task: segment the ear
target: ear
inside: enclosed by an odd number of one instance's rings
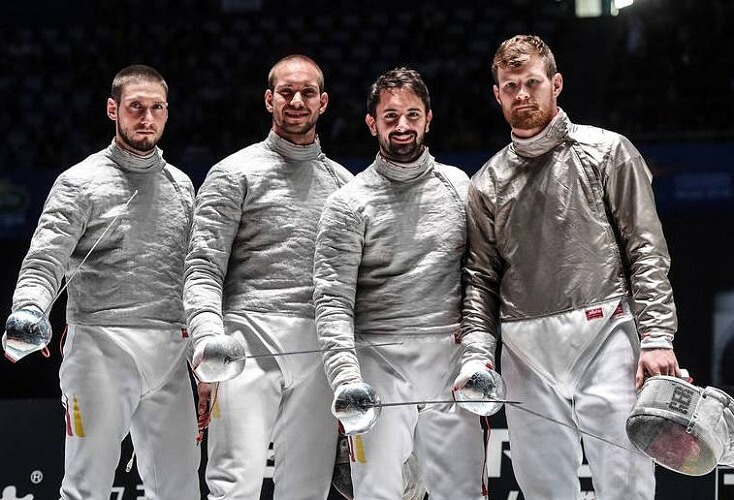
[[[501,102],[500,97],[499,88],[497,85],[493,85],[493,92],[497,103],[501,106]]]
[[[553,96],[557,98],[561,92],[563,87],[563,78],[561,74],[557,73],[553,76],[552,80],[553,92]]]
[[[429,110],[426,116],[426,122],[425,131],[426,133],[429,132],[429,127],[433,117],[432,110]]]
[[[264,98],[265,106],[268,112],[272,113],[273,111],[273,105],[272,103],[273,99],[273,95],[272,90],[268,89],[265,91]]]
[[[117,103],[112,98],[108,98],[106,107],[107,115],[111,120],[116,121],[117,121]]]
[[[372,135],[375,136],[377,135],[377,132],[375,124],[375,118],[371,115],[368,112],[365,117],[365,122],[369,129]]]
[[[329,101],[329,97],[327,93],[326,92],[322,92],[320,98],[320,103],[319,114],[323,114],[327,107]]]

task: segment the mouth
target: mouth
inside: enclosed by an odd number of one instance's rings
[[[409,134],[390,134],[389,138],[390,138],[391,141],[400,143],[404,143],[411,142],[415,140],[416,134],[412,133],[407,133]]]
[[[528,104],[524,104],[526,105],[520,105],[513,108],[513,111],[533,111],[537,109],[537,105]]]

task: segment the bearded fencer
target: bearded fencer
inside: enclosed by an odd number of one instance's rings
[[[636,451],[626,436],[625,422],[636,401],[636,389],[647,375],[679,375],[672,341],[677,328],[676,311],[668,275],[671,260],[655,207],[650,172],[638,150],[624,136],[599,128],[575,124],[556,103],[564,85],[550,48],[539,37],[519,35],[502,42],[493,59],[494,96],[512,130],[511,143],[491,158],[473,177],[468,195],[468,247],[462,329],[465,367],[495,366],[494,351],[501,332],[502,343],[501,372],[507,388],[507,399],[522,401],[521,407],[505,406],[514,472],[526,500],[580,499],[580,485],[577,474],[582,458],[582,440],[591,470],[595,496],[599,500],[626,498],[653,499],[655,487],[653,461]],[[545,419],[525,411],[523,407],[551,418]],[[589,436],[603,436],[620,447]]]
[[[348,407],[341,404],[350,399],[365,408],[365,417],[342,422],[350,437],[354,498],[358,500],[399,499],[404,491],[403,465],[414,451],[421,465],[423,481],[432,499],[475,500],[485,498],[483,431],[478,416],[450,404],[422,404],[398,406],[372,411],[380,399],[384,402],[450,400],[461,347],[456,341],[461,305],[461,266],[465,245],[465,201],[469,180],[461,170],[437,162],[423,143],[432,119],[429,93],[420,75],[415,71],[401,67],[381,75],[369,90],[366,124],[380,146],[374,162],[347,185],[329,197],[319,223],[314,272],[316,321],[323,361],[333,392],[336,413]],[[355,350],[333,350],[353,346],[356,341],[380,343],[388,339],[402,344]]]
[[[120,457],[120,443],[130,432],[147,498],[167,500],[194,500],[200,497],[198,476],[199,450],[196,445],[196,416],[186,359],[189,342],[182,301],[183,269],[192,220],[194,189],[187,175],[166,162],[158,146],[168,117],[168,88],[161,74],[146,65],[127,66],[114,77],[106,114],[116,125],[116,134],[110,145],[63,172],[52,186],[22,266],[13,298],[13,316],[27,310],[40,314],[48,309],[66,276],[68,297],[66,317],[68,323],[59,377],[66,420],[65,467],[60,493],[62,500],[108,500]]]

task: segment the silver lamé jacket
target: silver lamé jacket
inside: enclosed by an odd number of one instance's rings
[[[542,132],[526,141],[513,136],[512,143],[492,157],[473,178],[468,197],[468,249],[462,331],[463,341],[471,357],[492,361],[499,323],[536,319],[580,309],[629,295],[643,348],[671,348],[677,325],[676,312],[668,276],[670,260],[651,189],[651,175],[641,155],[624,136],[598,128],[573,124],[560,109],[558,114]]]
[[[69,278],[95,243],[99,242],[68,286],[67,323],[84,325],[156,327],[185,324],[182,300],[183,267],[192,219],[194,190],[190,180],[184,173],[165,162],[159,149],[149,158],[137,157],[120,148],[114,140],[109,147],[90,156],[61,174],[50,191],[27,254],[22,264],[13,300],[13,311],[30,306],[45,310],[61,285],[64,275]],[[121,214],[104,237],[100,237],[117,214]],[[136,195],[126,208],[125,205],[136,190]]]
[[[236,152],[212,167],[197,195],[193,231],[185,267],[184,301],[189,326],[196,341],[210,334],[224,333],[222,315],[230,312],[242,314],[246,311],[269,312],[304,318],[314,317],[312,272],[316,228],[326,198],[353,177],[345,168],[325,156],[318,141],[304,146],[293,144],[271,131],[266,139]]]
[[[460,169],[436,163],[427,149],[411,168],[405,168],[385,160],[381,155],[351,182],[328,199],[319,224],[314,271],[317,330],[322,349],[354,346],[355,334],[380,336],[445,335],[458,330],[461,304],[461,267],[466,237],[465,202],[469,179]],[[330,351],[322,354],[328,379],[333,387],[360,379],[359,364],[353,351]]]

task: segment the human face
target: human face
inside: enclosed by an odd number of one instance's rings
[[[518,67],[498,68],[498,84],[493,87],[495,98],[500,105],[505,119],[511,125],[513,133],[517,136],[525,138],[534,136],[546,127],[558,111],[557,104],[557,98],[562,89],[563,81],[560,73],[556,73],[552,78],[548,78],[542,59],[537,56],[531,56],[526,63]]]
[[[412,161],[422,154],[424,148],[423,143],[432,118],[432,113],[429,109],[426,113],[423,101],[409,88],[382,90],[374,116],[367,114],[365,120],[373,136],[377,137],[381,153],[384,157],[394,161],[404,163]]]
[[[162,85],[156,82],[141,81],[124,85],[119,103],[110,97],[107,102],[107,113],[110,119],[116,122],[116,142],[123,148],[138,155],[146,156],[154,149],[162,136],[168,116],[166,97],[166,92]]]
[[[317,68],[305,61],[297,60],[292,60],[281,64],[274,70],[274,90],[269,89],[265,90],[265,104],[267,109],[273,116],[273,131],[279,136],[295,144],[304,145],[314,143],[316,135],[316,123],[319,117],[326,109],[328,102],[328,94],[321,91],[319,84],[319,74]]]

